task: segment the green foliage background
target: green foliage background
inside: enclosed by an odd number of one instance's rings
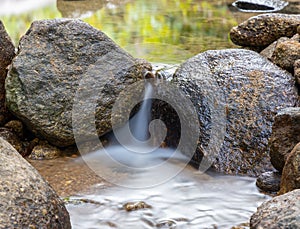
[[[4,24],[10,35],[16,44],[29,27],[32,21],[40,19],[49,19],[74,16],[80,17],[85,21],[95,27],[103,31],[109,36],[118,44],[136,57],[141,57],[153,62],[178,63],[200,52],[211,49],[220,49],[234,47],[228,37],[228,32],[233,26],[237,25],[237,21],[229,10],[224,2],[220,1],[178,0],[154,0],[118,1],[114,4],[108,5],[106,1],[91,5],[93,1],[84,1],[84,5],[77,5],[81,1],[72,1],[72,5],[68,5],[61,0],[58,0],[57,5],[50,6],[37,10],[19,15],[13,15],[0,17]]]

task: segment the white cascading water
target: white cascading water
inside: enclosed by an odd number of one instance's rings
[[[228,228],[248,221],[251,215],[262,202],[268,197],[259,193],[256,187],[254,178],[234,176],[224,176],[213,174],[203,174],[188,165],[180,174],[178,168],[180,163],[187,163],[189,159],[179,152],[169,149],[159,149],[149,152],[152,148],[147,144],[149,123],[150,119],[152,86],[149,82],[145,86],[144,100],[138,113],[130,120],[132,128],[132,134],[128,133],[128,123],[117,131],[123,145],[116,143],[104,149],[88,154],[84,159],[97,164],[92,168],[98,168],[97,174],[102,174],[107,181],[117,185],[113,188],[99,189],[95,188],[92,195],[74,196],[70,199],[87,199],[96,204],[68,204],[67,208],[71,216],[72,228],[76,229],[101,228],[120,228],[124,229],[137,228],[146,228],[150,229],[161,228],[188,228],[192,229],[205,228]],[[122,207],[125,203],[143,201],[152,207],[129,212],[125,211]],[[173,160],[168,160],[171,156]]]

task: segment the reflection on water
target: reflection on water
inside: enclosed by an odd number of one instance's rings
[[[224,228],[228,229],[232,226],[247,222],[258,206],[269,197],[260,194],[255,186],[255,180],[252,178],[233,176],[201,175],[192,168],[188,167],[180,174],[165,184],[151,188],[143,189],[138,189],[110,188],[105,191],[96,189],[93,195],[80,196],[72,197],[67,207],[71,217],[72,226],[74,229],[91,228],[165,228],[188,228],[192,229],[207,228]],[[137,202],[143,201],[152,207],[131,211],[125,211],[123,205],[129,202]],[[123,181],[126,182],[135,182],[150,179],[154,179],[161,174],[162,171],[152,171],[152,173],[143,174],[136,177],[136,179]],[[71,202],[77,199],[82,199],[89,200],[84,203],[76,204]]]
[[[81,1],[71,1],[57,0],[57,3],[50,0],[43,0],[42,3],[50,3],[47,7],[17,15],[6,15],[1,18],[16,44],[21,36],[25,33],[33,20],[49,18],[72,17],[79,17],[93,26],[103,31],[113,39],[118,44],[136,57],[141,57],[153,62],[178,63],[200,52],[210,49],[217,49],[234,47],[228,38],[228,33],[231,27],[235,26],[237,22],[235,18],[228,8],[226,1],[218,0],[210,1],[188,0],[155,0],[151,1],[145,0],[123,0],[101,1],[97,0]],[[14,9],[16,3],[9,6]]]

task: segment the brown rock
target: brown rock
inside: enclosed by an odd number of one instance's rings
[[[6,121],[8,117],[8,112],[5,106],[5,90],[4,88],[5,80],[7,72],[7,68],[10,63],[15,55],[15,48],[9,36],[8,35],[2,22],[0,20],[0,126],[4,124]]]
[[[10,121],[4,125],[5,127],[10,129],[16,133],[21,140],[24,136],[24,127],[22,122],[18,120],[12,120]]]
[[[283,195],[274,198],[264,203],[259,207],[258,206],[257,212],[252,215],[250,222],[250,229],[288,229],[286,228],[295,229],[300,229],[300,190],[298,189]]]
[[[29,159],[39,160],[44,159],[52,159],[57,158],[62,155],[62,151],[58,148],[49,144],[47,141],[40,141],[38,145],[34,146],[34,147],[30,155],[29,154]]]
[[[23,145],[18,136],[11,130],[7,128],[1,127],[0,128],[0,137],[2,138],[11,144],[15,149],[17,151],[21,154],[22,154],[23,150]]]
[[[298,143],[294,148],[290,154],[289,154],[282,173],[282,178],[280,186],[280,190],[279,194],[283,194],[291,191],[295,189],[300,189],[300,143]]]
[[[299,59],[295,61],[294,64],[294,75],[297,83],[300,84],[300,59]]]
[[[263,14],[249,18],[248,20],[231,29],[230,33],[230,37],[233,42],[238,45],[243,46],[265,47],[269,45],[281,37],[291,37],[297,33],[297,27],[300,23],[300,15],[278,14],[273,13],[271,14]]]
[[[279,66],[284,69],[290,72],[293,72],[294,68],[294,64],[296,60],[300,59],[300,45],[299,41],[293,40],[289,40],[278,43],[277,44],[273,54],[271,61]]]
[[[285,162],[289,154],[297,143],[300,142],[300,110],[299,106],[294,108],[286,108],[282,110],[275,116],[275,120],[272,129],[272,133],[269,141],[270,151],[271,162],[274,167],[280,172],[282,172]]]
[[[71,228],[69,215],[62,201],[48,184],[30,164],[17,153],[11,145],[1,138],[0,139],[0,192],[0,228],[48,228],[67,229]]]

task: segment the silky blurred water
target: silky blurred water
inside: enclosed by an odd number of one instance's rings
[[[80,229],[85,228],[160,228],[222,228],[227,229],[239,224],[248,222],[251,216],[259,205],[269,197],[258,192],[253,178],[234,176],[222,176],[215,174],[200,174],[192,168],[188,167],[180,174],[168,182],[161,185],[150,188],[140,189],[112,188],[105,191],[95,189],[94,195],[87,195],[72,197],[71,200],[79,199],[84,199],[89,200],[94,203],[85,203],[75,204],[70,201],[67,207],[71,217],[72,227]],[[160,175],[162,171],[157,170],[150,173],[139,174],[134,179],[122,181],[128,185],[131,183],[147,181]],[[152,207],[133,211],[126,211],[122,206],[129,202],[137,202],[143,201]],[[170,165],[165,164],[166,168]]]

